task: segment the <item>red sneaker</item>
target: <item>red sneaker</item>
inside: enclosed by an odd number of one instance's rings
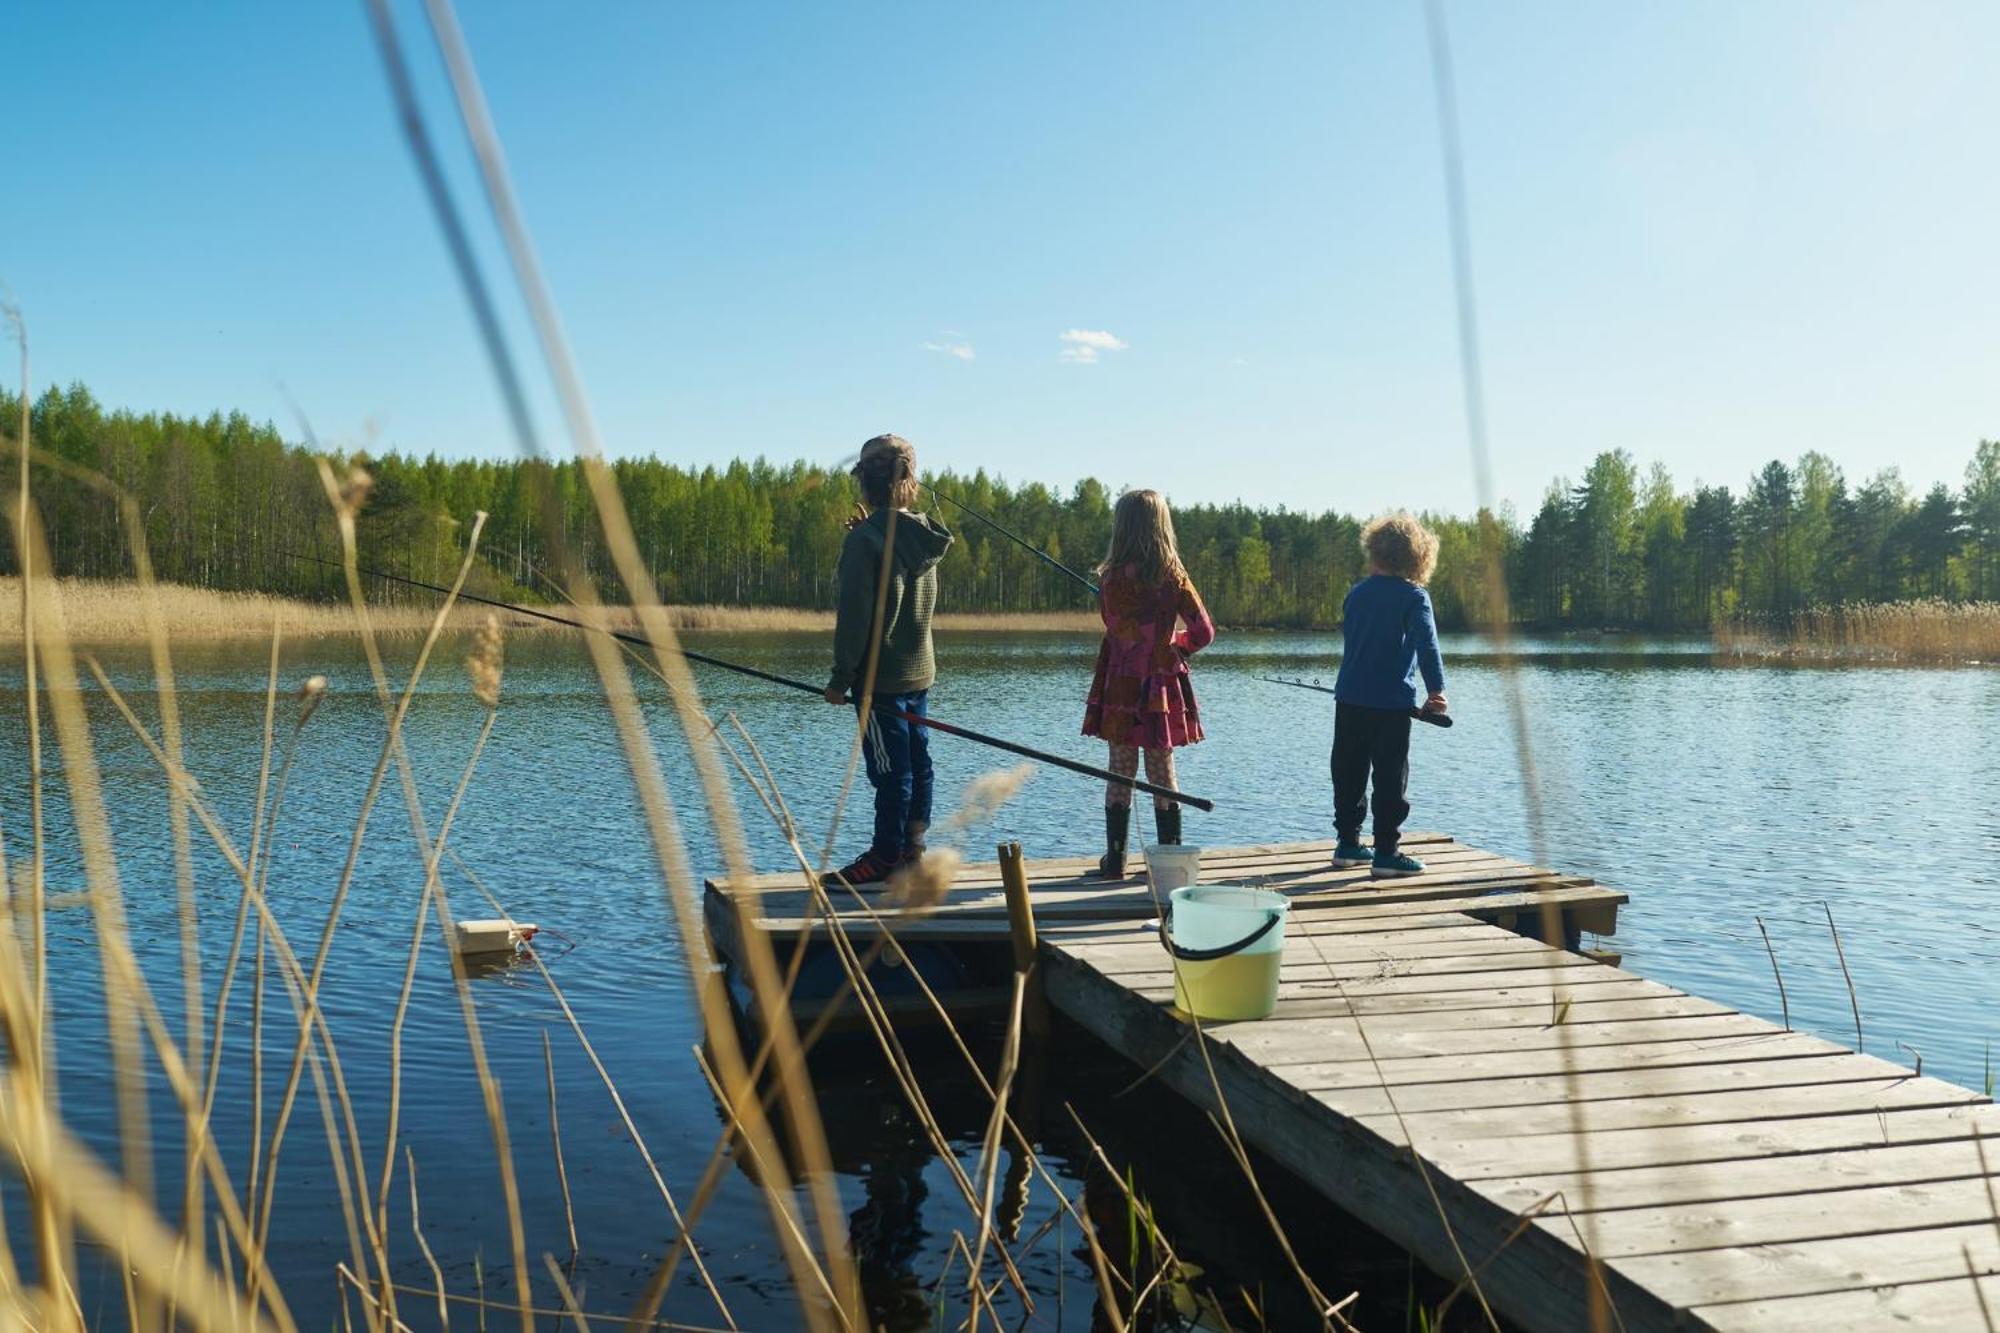
[[[900,862],[881,857],[871,849],[846,866],[835,872],[839,879],[851,887],[879,884],[887,880],[900,866]]]

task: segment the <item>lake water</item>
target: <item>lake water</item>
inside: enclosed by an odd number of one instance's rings
[[[1999,1025],[2000,673],[1989,669],[1794,668],[1716,660],[1698,643],[1601,639],[1519,640],[1505,659],[1481,640],[1446,643],[1455,730],[1416,729],[1410,825],[1599,878],[1632,894],[1613,945],[1639,973],[1777,1019],[1780,1005],[1756,917],[1771,931],[1796,1027],[1853,1044],[1856,1024],[1825,916],[1837,921],[1869,1050],[1979,1088]],[[669,1184],[685,1205],[721,1127],[691,1050],[699,1041],[686,967],[614,732],[589,667],[572,642],[530,635],[511,642],[500,719],[451,839],[465,863],[516,917],[554,928],[547,963],[600,1051]],[[540,1305],[561,1304],[539,1256],[570,1252],[549,1138],[542,1037],[551,1039],[580,1250],[574,1277],[589,1308],[622,1315],[662,1256],[673,1229],[635,1147],[535,971],[516,969],[471,984],[509,1111]],[[1336,642],[1324,636],[1226,633],[1194,669],[1210,740],[1181,754],[1181,785],[1218,803],[1188,816],[1187,840],[1220,844],[1328,837],[1330,697],[1260,682],[1262,674],[1332,679]],[[1159,1206],[1162,1229],[1220,1283],[1281,1288],[1285,1275],[1220,1152],[1187,1147],[1210,1132],[1159,1092],[1116,1096],[1131,1074],[1080,1038],[1063,1038],[1039,1117],[1048,1165],[1069,1192],[1106,1192],[1063,1105],[1072,1101]],[[894,1327],[930,1327],[954,1232],[974,1220],[877,1059],[853,1042],[830,1044],[815,1061],[843,1199],[875,1308]],[[401,1139],[417,1161],[424,1232],[454,1292],[506,1295],[509,1247],[490,1141],[447,972],[433,936],[419,967],[406,1037]],[[311,642],[286,649],[283,686],[323,672],[333,689],[304,734],[277,838],[270,897],[301,953],[317,939],[382,731],[365,666],[353,645]],[[384,1137],[388,1035],[423,876],[394,779],[373,819],[328,967],[325,998],[374,1172]],[[1076,735],[1095,643],[1063,634],[944,638],[936,715],[1097,763],[1102,749]],[[92,707],[134,934],[163,1008],[180,1005],[172,863],[163,789],[151,760],[108,706]],[[183,649],[178,660],[191,767],[238,843],[248,842],[266,667],[258,648]],[[755,682],[703,670],[706,707],[738,715],[760,742],[813,846],[828,828],[852,733],[851,714]],[[303,1323],[324,1328],[339,1304],[331,1267],[350,1254],[310,1083],[281,1156],[277,1267]],[[95,1146],[115,1156],[117,1137],[104,1061],[103,1006],[87,911],[54,914],[51,947],[65,1113]],[[763,1202],[734,1168],[697,1233],[704,1258],[744,1328],[789,1327],[797,1318]],[[984,860],[997,840],[1018,838],[1033,857],[1097,852],[1101,789],[1074,775],[1043,769],[964,849]],[[407,725],[419,783],[434,828],[482,720],[454,644],[435,661]],[[1039,1300],[1033,1326],[1088,1328],[1096,1280],[1045,1186],[1035,1185],[1022,1224],[1021,1271]],[[1314,1224],[1310,1251],[1333,1283],[1364,1287],[1363,1327],[1400,1326],[1405,1273],[1393,1253]],[[640,684],[698,869],[719,861],[668,705],[656,683]],[[18,659],[0,681],[6,783],[0,815],[11,865],[26,853],[25,736]],[[822,679],[825,645],[814,635],[697,635],[703,650],[806,679]],[[940,1119],[967,1167],[976,1159],[984,1109],[954,1055],[928,1063]],[[204,954],[212,996],[238,898],[234,877],[197,836]],[[239,1181],[247,1163],[251,1081],[234,1058],[218,1094],[217,1129]],[[945,736],[935,740],[941,818],[969,779],[1013,760]],[[398,1173],[389,1238],[403,1282],[430,1287]],[[719,1325],[715,1306],[684,1264],[663,1313],[695,1325]],[[1506,707],[1510,687],[1526,707],[1543,828],[1530,828],[1526,769]],[[142,654],[118,651],[105,664],[119,687],[143,696],[151,680]],[[779,839],[742,797],[760,867],[786,866]],[[82,884],[73,843],[57,836],[48,876],[56,892]],[[843,860],[865,840],[865,782],[837,841]],[[476,889],[455,866],[445,882],[459,915],[485,914]],[[240,1058],[248,1035],[247,983],[239,981],[228,1038]],[[945,1324],[956,1325],[960,1283],[945,1279]],[[114,1283],[89,1294],[107,1314],[120,1306]],[[406,1296],[406,1319],[433,1319],[420,1296]],[[399,674],[415,647],[391,646]]]

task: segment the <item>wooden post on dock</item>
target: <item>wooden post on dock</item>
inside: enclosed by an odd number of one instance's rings
[[[1048,1011],[1038,961],[1038,944],[1022,849],[1017,841],[998,846],[998,856],[1009,919],[1015,972],[1025,978],[1023,1017],[1024,1034],[1033,1037],[1045,1036],[1048,1026]]]

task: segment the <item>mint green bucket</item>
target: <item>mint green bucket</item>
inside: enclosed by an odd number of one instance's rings
[[[1162,941],[1174,959],[1175,1005],[1186,1014],[1208,1021],[1248,1021],[1267,1017],[1276,1009],[1288,900],[1282,895],[1268,890],[1228,885],[1190,885],[1172,890],[1167,916],[1162,923]]]

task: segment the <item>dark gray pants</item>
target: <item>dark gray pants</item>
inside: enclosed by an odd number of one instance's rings
[[[1407,800],[1409,740],[1412,720],[1407,713],[1373,709],[1342,702],[1336,705],[1335,731],[1330,763],[1333,786],[1336,831],[1344,842],[1357,839],[1368,809],[1369,780],[1373,778],[1374,851],[1381,856],[1397,851],[1402,825],[1411,810]]]

